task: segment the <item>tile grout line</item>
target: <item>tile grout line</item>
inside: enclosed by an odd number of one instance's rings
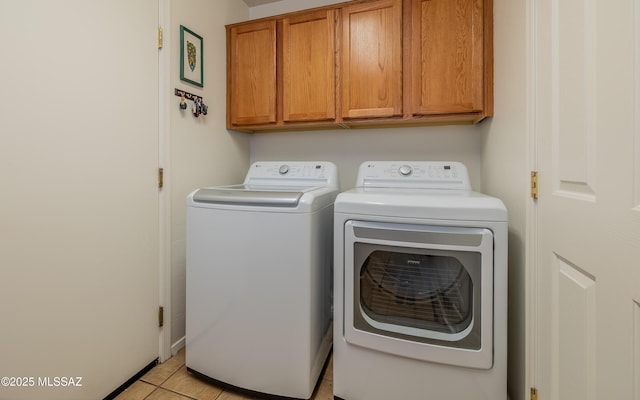
[[[159,386],[154,385],[155,387],[154,391],[153,391],[146,397],[142,400],[147,400],[152,394],[161,389],[162,390],[175,394],[181,397],[182,398],[190,400],[197,400],[199,399],[180,393],[170,389]]]
[[[143,400],[147,400],[151,395],[160,389],[170,392],[186,399],[193,400],[198,400],[198,399],[182,393],[177,392],[171,389],[160,386],[165,383],[172,377],[181,370],[185,363],[181,363],[175,371],[171,373],[168,377],[158,384],[153,383],[144,381],[141,379],[138,380],[147,383],[155,387],[155,388],[150,394],[146,396]],[[216,399],[219,397],[217,395]]]

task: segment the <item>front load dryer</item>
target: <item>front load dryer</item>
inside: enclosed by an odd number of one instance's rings
[[[337,167],[330,162],[256,162],[250,168],[242,185],[202,188],[191,193],[187,200],[186,301],[186,365],[188,370],[212,379],[225,386],[275,397],[307,399],[311,396],[331,347],[332,339],[332,275],[333,245],[332,238],[333,204],[339,190]]]
[[[339,194],[335,202],[334,237],[335,241],[333,386],[335,398],[347,400],[458,400],[462,399],[507,400],[507,212],[501,200],[472,191],[466,167],[458,162],[385,162],[364,162],[360,167],[355,188]]]

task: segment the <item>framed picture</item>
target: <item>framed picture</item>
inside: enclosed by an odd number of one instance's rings
[[[181,25],[180,26],[180,79],[200,87],[203,87],[203,77],[204,73],[203,64],[203,38],[187,28]]]

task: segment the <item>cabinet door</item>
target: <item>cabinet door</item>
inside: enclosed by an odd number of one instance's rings
[[[307,14],[295,16],[283,20],[282,35],[283,59],[283,91],[282,95],[283,107],[283,118],[284,122],[335,120],[335,10],[326,10]]]
[[[343,15],[342,59],[342,118],[392,117],[402,115],[402,0],[379,0],[345,7],[342,11]]]
[[[228,92],[229,116],[231,125],[267,124],[276,122],[276,20],[231,27],[229,31],[228,56],[228,69],[229,73]]]
[[[484,19],[483,0],[413,0],[412,9],[413,22],[412,29],[413,115],[423,115],[482,112],[484,104],[484,56],[483,27]]]

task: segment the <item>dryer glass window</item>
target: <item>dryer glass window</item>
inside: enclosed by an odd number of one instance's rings
[[[386,251],[374,251],[366,259],[360,271],[360,304],[363,310],[372,320],[389,324],[452,334],[462,332],[471,325],[473,314],[473,283],[469,274],[457,258],[450,256],[418,254]]]
[[[474,350],[481,349],[481,324],[480,301],[482,293],[481,280],[481,253],[470,251],[445,250],[392,246],[369,243],[355,242],[354,247],[354,311],[354,329],[412,341]]]

